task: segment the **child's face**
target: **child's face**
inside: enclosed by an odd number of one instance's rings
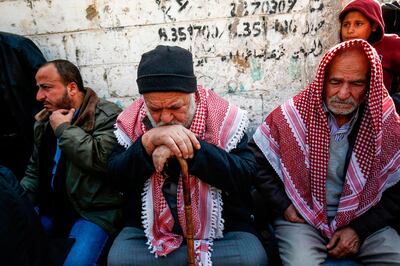
[[[357,11],[350,11],[345,17],[342,22],[341,27],[341,36],[343,41],[354,39],[362,39],[367,40],[370,36],[371,33],[376,31],[376,25],[372,25],[368,18],[364,16],[361,12]]]

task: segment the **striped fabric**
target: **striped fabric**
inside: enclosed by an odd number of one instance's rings
[[[347,225],[350,221],[364,213],[379,201],[384,190],[398,182],[400,178],[400,143],[400,119],[395,110],[394,104],[383,85],[382,76],[382,67],[376,51],[365,41],[357,39],[341,43],[329,50],[324,56],[318,68],[315,80],[303,91],[276,109],[268,115],[265,121],[257,130],[254,136],[255,141],[284,183],[286,192],[294,205],[307,222],[320,230],[326,236],[330,238],[336,229]],[[325,190],[329,152],[330,133],[327,116],[323,108],[322,94],[326,67],[335,55],[340,51],[356,45],[364,51],[371,64],[371,77],[366,107],[363,112],[358,115],[361,121],[359,130],[346,174],[344,186],[337,213],[334,219],[329,224],[326,209],[326,194]]]
[[[356,111],[350,120],[340,127],[338,125],[334,116],[327,108],[325,104],[324,105],[324,110],[327,114],[328,118],[328,124],[330,131],[330,135],[338,142],[340,141],[346,136],[350,133],[353,128],[354,125],[358,118],[359,109],[358,107]]]
[[[244,135],[248,120],[245,112],[221,98],[211,90],[198,86],[195,96],[196,110],[190,129],[198,138],[215,145],[228,152],[237,146]],[[197,265],[211,265],[211,247],[213,238],[223,238],[222,197],[220,190],[205,183],[193,176],[190,183],[193,215],[196,261]],[[182,243],[183,237],[172,232],[174,221],[171,212],[162,192],[165,177],[155,172],[150,179],[146,182],[142,196],[142,219],[148,241],[150,251],[157,256],[164,256],[179,248]],[[147,130],[142,121],[146,114],[142,97],[120,114],[117,120],[115,133],[120,144],[127,148]],[[185,233],[186,227],[183,196],[182,179],[180,178],[178,185],[177,199],[178,221]]]

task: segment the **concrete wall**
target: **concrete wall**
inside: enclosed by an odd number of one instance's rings
[[[195,56],[195,69],[199,83],[212,88],[220,95],[248,110],[251,122],[249,132],[252,132],[266,114],[276,106],[302,89],[313,76],[315,68],[324,52],[338,41],[338,32],[337,15],[345,1],[297,0],[99,0],[0,0],[0,30],[29,36],[40,47],[47,59],[65,58],[75,63],[80,67],[86,84],[96,90],[100,96],[111,100],[125,106],[138,96],[136,84],[136,71],[141,54],[153,48],[158,44],[178,45],[191,50]]]

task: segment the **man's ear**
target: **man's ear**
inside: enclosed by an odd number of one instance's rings
[[[79,89],[76,83],[74,82],[70,82],[67,86],[67,90],[70,96],[72,96],[76,95],[79,91]]]

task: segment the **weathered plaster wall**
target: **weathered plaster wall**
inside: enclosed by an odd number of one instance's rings
[[[137,67],[141,54],[153,48],[158,44],[178,45],[190,49],[195,56],[195,68],[199,83],[212,88],[219,94],[248,110],[251,122],[249,130],[251,133],[268,112],[303,88],[313,76],[316,65],[324,52],[338,41],[338,33],[337,14],[345,1],[305,0],[126,0],[0,0],[0,30],[25,35],[34,40],[48,59],[65,58],[75,63],[80,67],[86,84],[92,87],[102,96],[125,106],[134,98],[138,96],[135,79]]]

